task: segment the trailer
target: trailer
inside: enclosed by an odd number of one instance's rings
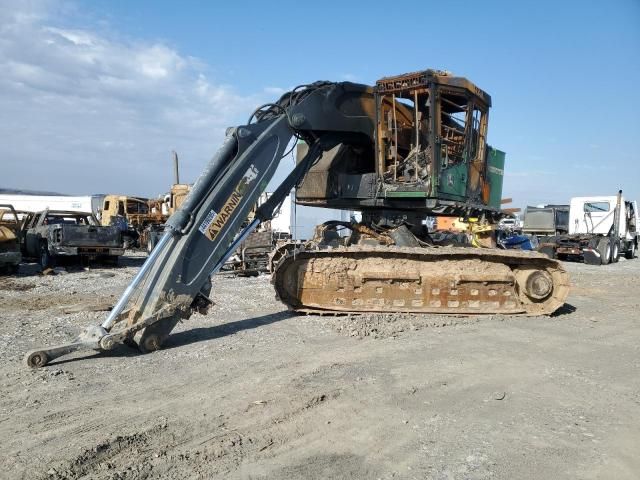
[[[533,235],[544,241],[545,237],[565,234],[569,234],[569,205],[546,205],[542,207],[527,206],[525,210],[523,226],[522,227],[522,233],[526,235]]]
[[[38,195],[16,194],[0,194],[0,203],[5,204],[11,204],[16,211],[27,212],[40,212],[46,210],[68,211],[75,212],[90,212],[96,216],[102,208],[102,201],[105,195],[68,196],[64,195]]]
[[[570,201],[568,234],[550,236],[541,240],[538,250],[553,258],[564,260],[580,260],[587,264],[598,265],[604,265],[617,262],[622,255],[629,260],[636,258],[639,238],[638,226],[639,222],[637,202],[624,200],[621,189],[616,196],[573,197]]]

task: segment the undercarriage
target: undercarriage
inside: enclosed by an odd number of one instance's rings
[[[569,290],[568,275],[558,262],[542,254],[510,250],[476,248],[469,246],[442,246],[417,238],[405,225],[380,233],[365,225],[330,222],[319,227],[313,240],[303,245],[286,245],[276,250],[272,259],[273,283],[280,300],[294,310],[304,312],[329,313],[400,312],[450,314],[499,314],[549,315],[563,305]],[[350,229],[352,234],[341,238],[336,232],[339,227]]]

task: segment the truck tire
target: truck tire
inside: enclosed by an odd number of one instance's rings
[[[39,264],[43,270],[53,266],[52,258],[49,252],[47,243],[44,242],[40,244],[40,249]]]
[[[598,244],[597,249],[600,254],[601,260],[601,265],[605,265],[609,264],[611,257],[611,243],[609,237],[604,237],[599,240]]]
[[[636,246],[634,242],[632,241],[629,246],[625,253],[625,258],[630,260],[635,258],[636,254]]]
[[[620,251],[620,242],[619,240],[615,240],[610,244],[612,245],[611,250],[611,263],[616,263],[619,261]]]

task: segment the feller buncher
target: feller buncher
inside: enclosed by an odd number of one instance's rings
[[[293,310],[324,313],[355,312],[401,312],[458,314],[551,314],[563,304],[568,292],[568,276],[557,261],[536,253],[472,247],[438,247],[432,242],[422,221],[427,216],[451,216],[477,219],[478,230],[501,219],[500,205],[504,154],[486,144],[490,96],[464,78],[443,71],[427,70],[378,80],[374,87],[355,83],[321,81],[295,88],[275,102],[258,107],[246,125],[228,129],[225,141],[204,170],[180,208],[169,219],[163,237],[103,323],[88,328],[70,344],[35,350],[25,355],[28,366],[39,367],[60,356],[78,350],[110,350],[122,343],[135,344],[143,352],[159,349],[178,321],[210,307],[211,276],[261,222],[268,221],[291,190],[297,186],[297,199],[301,204],[362,211],[362,222],[329,222],[318,227],[315,239],[303,245],[287,245],[274,252],[272,280],[278,297]],[[267,201],[260,206],[246,228],[242,225],[295,138],[301,145],[297,165]],[[338,235],[339,229],[348,229],[349,235]]]

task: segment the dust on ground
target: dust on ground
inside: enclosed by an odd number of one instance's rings
[[[37,276],[35,267],[22,266],[20,276],[0,279],[0,469],[3,478],[17,479],[350,478],[456,479],[637,478],[640,467],[637,447],[640,443],[640,312],[639,259],[602,267],[566,263],[574,287],[565,307],[554,317],[453,317],[402,315],[379,315],[324,317],[292,314],[276,301],[268,278],[215,278],[213,298],[217,304],[207,316],[196,315],[178,326],[162,351],[144,356],[124,346],[107,354],[76,354],[37,371],[26,368],[22,358],[27,349],[67,342],[87,325],[100,323],[106,314],[88,307],[114,302],[138,269],[141,258],[128,256],[119,268],[84,269],[54,276]]]

